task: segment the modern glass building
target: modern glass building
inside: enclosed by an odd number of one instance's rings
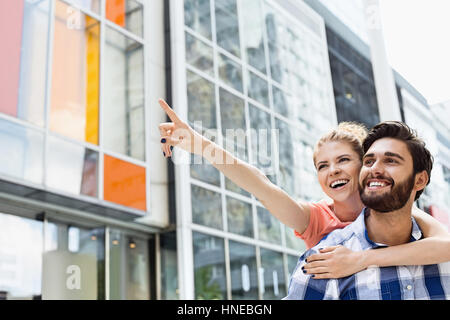
[[[4,42],[0,52],[0,194],[0,297],[16,299],[281,299],[286,293],[290,275],[305,245],[293,232],[273,217],[254,196],[241,189],[204,160],[187,155],[176,148],[174,158],[167,161],[161,154],[158,124],[167,120],[157,98],[165,98],[184,120],[240,158],[257,166],[274,182],[296,199],[315,201],[325,197],[318,185],[312,159],[313,146],[319,136],[342,120],[358,120],[372,126],[379,118],[369,57],[344,33],[306,1],[275,0],[7,0],[0,2],[0,34]]]

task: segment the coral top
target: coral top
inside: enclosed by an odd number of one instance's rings
[[[334,230],[343,228],[353,222],[343,222],[339,220],[334,213],[331,208],[331,204],[328,204],[326,200],[323,200],[317,203],[310,203],[310,219],[309,224],[303,235],[294,230],[295,235],[305,241],[305,243],[308,249],[314,246],[324,237]]]

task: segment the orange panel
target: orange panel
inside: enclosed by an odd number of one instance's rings
[[[86,129],[85,127],[86,142],[94,144],[98,144],[99,107],[99,73],[100,45],[99,41],[100,37],[100,26],[95,19],[94,19],[86,15],[86,24],[87,28],[86,33],[86,91]]]
[[[98,144],[99,62],[99,41],[100,25],[98,21],[72,9],[62,1],[56,1],[53,52],[52,82],[50,116],[50,127],[52,131],[77,140]]]
[[[18,93],[21,49],[24,2],[24,0],[15,0],[13,1],[0,1],[0,37],[1,41],[0,58],[0,112],[13,116],[17,116]]]
[[[145,168],[127,162],[107,155],[104,155],[104,200],[110,201],[119,204],[141,210],[146,210]]]
[[[122,27],[125,27],[125,0],[107,0],[106,3],[106,18],[111,21]]]

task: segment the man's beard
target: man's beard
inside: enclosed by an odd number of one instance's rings
[[[359,190],[361,199],[364,205],[369,208],[379,212],[389,212],[401,209],[405,206],[409,199],[414,185],[415,176],[412,174],[403,183],[396,185],[392,179],[379,176],[375,178],[389,180],[391,181],[391,188],[390,192],[385,192],[379,195],[370,194],[366,194],[364,191],[367,184],[367,180],[374,177],[369,177],[369,176],[364,179],[363,184],[359,184]]]

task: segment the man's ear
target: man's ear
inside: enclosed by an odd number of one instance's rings
[[[415,191],[419,191],[425,188],[429,180],[429,176],[427,172],[425,170],[421,172],[416,174],[415,179],[414,189]]]

